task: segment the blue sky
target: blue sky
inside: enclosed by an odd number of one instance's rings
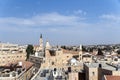
[[[89,44],[105,44],[120,43],[119,33],[120,31],[120,0],[0,0],[0,41],[3,42],[8,42],[22,44],[38,44],[39,37],[42,32],[44,40],[49,40],[53,45],[62,44],[70,45]]]

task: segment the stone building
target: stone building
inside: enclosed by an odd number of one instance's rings
[[[104,63],[99,64],[101,63],[85,63],[84,66],[85,73],[86,77],[85,75],[86,79],[87,80],[104,80],[104,75],[111,75],[116,76],[120,76],[120,69],[116,67],[113,65],[108,64]]]
[[[20,46],[17,44],[4,43],[0,43],[0,66],[3,66],[9,63],[13,63],[21,60],[26,60],[26,46]]]

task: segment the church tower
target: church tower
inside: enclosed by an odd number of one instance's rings
[[[82,45],[80,45],[79,50],[80,48],[79,55],[79,61],[82,62],[82,52],[83,54],[82,49]]]
[[[40,35],[39,44],[39,50],[43,50],[43,43],[42,34]]]

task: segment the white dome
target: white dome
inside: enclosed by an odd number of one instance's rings
[[[74,58],[73,58],[69,61],[72,63],[76,63],[78,61]]]

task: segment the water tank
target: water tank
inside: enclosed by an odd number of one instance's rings
[[[18,65],[21,66],[22,66],[22,62],[18,62]]]
[[[12,72],[11,72],[9,76],[9,77],[13,77]]]
[[[35,55],[37,58],[39,53],[37,51],[36,53],[35,51]]]
[[[58,76],[58,72],[57,71],[53,71],[53,76],[56,77]]]

